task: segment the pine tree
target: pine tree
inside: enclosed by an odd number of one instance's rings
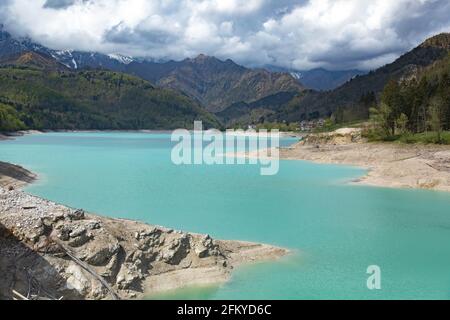
[[[385,110],[389,109],[390,111],[388,116],[386,125],[389,127],[390,133],[391,135],[395,135],[396,121],[400,116],[403,111],[402,108],[403,104],[399,85],[397,81],[391,79],[385,87],[381,96],[382,106]]]
[[[387,138],[393,135],[392,130],[391,120],[392,114],[392,110],[389,105],[382,102],[379,108],[371,108],[370,112],[372,113],[370,118],[372,123],[374,127],[375,132],[378,132],[378,135],[383,139]],[[395,131],[395,125],[394,128]]]
[[[404,134],[407,132],[407,128],[408,120],[409,120],[406,114],[402,113],[399,117],[396,122],[396,126],[400,134]]]
[[[442,141],[442,101],[440,97],[434,97],[432,100],[428,109],[429,117],[428,123],[432,131],[436,133],[436,143],[441,143]]]

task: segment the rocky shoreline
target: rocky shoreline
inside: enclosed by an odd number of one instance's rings
[[[206,285],[223,283],[230,279],[233,268],[243,263],[276,259],[288,254],[288,250],[271,246],[246,242],[214,240],[209,236],[178,231],[134,221],[102,217],[90,214],[30,195],[17,189],[35,179],[35,175],[20,167],[0,162],[0,275],[0,299],[13,299],[13,291],[31,299],[123,299],[142,298],[146,295],[192,285]]]
[[[312,134],[290,148],[280,150],[280,159],[291,160],[305,160],[319,163],[352,165],[368,169],[368,174],[353,183],[364,185],[395,188],[414,188],[450,192],[450,147],[438,145],[408,145],[396,143],[369,143],[362,138],[360,129],[341,129],[331,133]]]

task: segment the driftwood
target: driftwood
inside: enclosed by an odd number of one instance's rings
[[[14,290],[12,290],[13,296],[13,300],[29,300],[29,299],[18,292]]]
[[[96,279],[109,291],[111,295],[113,300],[120,300],[120,298],[115,291],[103,277],[97,274],[97,272],[87,264],[76,257],[74,253],[68,248],[58,239],[56,237],[52,237],[52,241],[58,245],[73,261],[81,267],[88,272]]]

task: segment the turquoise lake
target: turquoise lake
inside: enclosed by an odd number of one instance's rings
[[[41,180],[25,189],[31,193],[64,204],[108,216],[140,220],[150,223],[187,231],[210,234],[215,238],[254,241],[286,247],[292,250],[293,254],[279,261],[246,266],[236,270],[230,283],[217,287],[185,289],[163,296],[163,298],[238,299],[450,299],[450,193],[352,186],[348,182],[365,174],[364,170],[348,166],[322,165],[299,161],[281,161],[279,174],[272,176],[261,176],[259,167],[254,165],[214,166],[175,166],[170,159],[172,145],[169,133],[50,133],[29,135],[0,143],[0,160],[19,164],[39,174]],[[381,268],[382,289],[372,291],[367,288],[367,267],[376,264]],[[283,139],[283,146],[292,143],[294,139]]]

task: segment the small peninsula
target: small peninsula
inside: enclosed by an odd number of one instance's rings
[[[353,183],[383,187],[406,188],[413,188],[446,191],[450,191],[450,146],[440,145],[405,144],[381,142],[368,142],[362,137],[361,129],[344,128],[336,131],[327,133],[311,134],[295,145],[290,148],[280,150],[281,159],[292,160],[305,160],[320,163],[352,165],[369,169],[368,174]]]
[[[35,180],[37,176],[22,167],[0,162],[0,273],[6,275],[0,279],[0,299],[12,299],[14,291],[29,299],[121,299],[140,298],[157,293],[193,285],[209,285],[223,283],[230,279],[232,269],[244,263],[276,259],[288,254],[288,250],[271,246],[247,242],[214,240],[210,236],[183,232],[134,221],[108,218],[90,214],[30,195],[18,189]]]

